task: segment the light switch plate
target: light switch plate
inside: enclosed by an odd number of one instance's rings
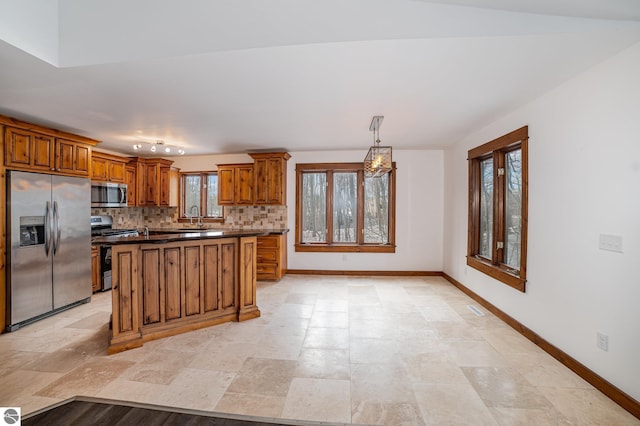
[[[617,235],[603,234],[599,234],[599,249],[602,250],[610,251],[614,252],[623,253],[622,240],[622,236]]]

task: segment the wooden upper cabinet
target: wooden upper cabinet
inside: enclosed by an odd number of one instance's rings
[[[160,158],[146,158],[134,157],[130,161],[126,168],[127,179],[128,187],[132,185],[128,182],[135,180],[133,194],[129,190],[129,205],[142,206],[168,206],[178,197],[172,197],[171,186],[170,172],[173,161]]]
[[[127,164],[125,168],[125,182],[127,185],[127,190],[128,206],[137,206],[137,192],[136,167],[135,165]]]
[[[28,123],[8,117],[0,115],[0,126],[4,124],[5,166],[10,169],[43,172],[84,177],[89,177],[91,164],[92,148],[98,141],[65,132]]]
[[[89,177],[91,148],[85,144],[63,139],[56,139],[55,144],[56,148],[55,163],[55,171],[65,174],[84,176]]]
[[[126,174],[125,170],[129,158],[94,151],[92,154],[91,163],[91,179],[97,181],[103,181],[121,183],[125,183],[126,179]]]
[[[254,173],[253,164],[229,164],[218,166],[218,205],[252,205],[254,202],[254,192],[253,188],[254,182]]]
[[[254,203],[257,205],[286,205],[286,174],[287,170],[286,165],[290,155],[285,152],[276,152],[272,153],[253,153],[249,154],[254,160],[254,182],[255,192]]]
[[[55,144],[52,136],[45,135],[21,129],[7,127],[5,131],[5,165],[10,168],[23,168],[51,172],[53,167],[52,160],[55,153],[54,148]]]

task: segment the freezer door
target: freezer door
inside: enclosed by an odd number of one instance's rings
[[[46,254],[46,223],[51,217],[46,215],[46,208],[51,199],[51,177],[47,175],[10,171],[9,176],[8,192],[7,196],[10,230],[8,237],[8,278],[10,285],[10,321],[11,325],[27,320],[52,310],[52,288],[51,284],[52,264],[51,256]]]
[[[53,242],[51,250],[53,257],[53,308],[57,309],[90,297],[92,293],[91,278],[91,267],[90,192],[90,183],[88,179],[63,176],[52,176],[52,195],[53,217],[52,230]]]

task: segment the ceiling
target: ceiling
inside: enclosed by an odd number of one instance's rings
[[[381,141],[398,149],[441,148],[451,144],[640,40],[640,1],[634,0],[421,0],[110,0],[18,0],[0,3],[0,113],[102,140],[101,148],[132,154],[135,141],[162,141],[184,147],[188,154],[231,153],[277,148],[293,151],[362,149],[364,153],[374,138],[368,126],[373,115],[385,116],[380,132]]]

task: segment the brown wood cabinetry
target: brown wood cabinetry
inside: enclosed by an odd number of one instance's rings
[[[95,292],[100,290],[101,286],[101,281],[100,258],[100,246],[92,246],[91,253],[91,265],[92,287],[92,291]]]
[[[97,181],[102,181],[122,183],[126,183],[126,165],[130,158],[122,157],[94,151],[92,154],[91,163],[91,179]]]
[[[129,205],[142,206],[170,206],[178,197],[172,197],[171,190],[172,186],[177,189],[177,185],[171,185],[172,170],[171,165],[173,161],[160,158],[148,158],[132,157],[125,170],[128,187],[135,186],[133,190],[129,189]],[[135,181],[135,185],[128,184]]]
[[[137,174],[136,172],[137,168],[134,164],[127,164],[125,168],[125,183],[127,184],[127,188],[128,206],[136,206],[137,198],[137,182],[136,178]]]
[[[85,177],[89,176],[92,146],[98,143],[83,137],[81,141],[73,140],[74,135],[67,134],[51,129],[47,129],[8,119],[16,124],[22,124],[26,127],[19,127],[5,126],[5,166],[10,169],[51,173]],[[0,116],[0,124],[7,119]],[[58,133],[68,137],[57,137]],[[41,131],[32,130],[33,126]]]
[[[276,235],[261,236],[257,237],[257,279],[262,280],[280,280],[286,272],[287,267],[286,234]]]
[[[249,154],[254,160],[254,182],[255,192],[254,203],[257,205],[286,205],[286,163],[290,156],[287,152],[277,152],[275,153],[253,153]]]
[[[256,237],[241,237],[174,242],[159,244],[125,244],[112,246],[113,285],[112,294],[113,311],[112,318],[112,334],[110,342],[109,354],[140,346],[146,341],[229,321],[240,321],[261,316],[256,303]]]
[[[218,165],[218,205],[286,205],[286,163],[290,156],[287,152],[275,152],[273,153],[254,153],[248,154],[254,159],[254,163],[240,164],[224,164]]]
[[[254,173],[253,164],[227,164],[218,166],[218,205],[254,205]]]

